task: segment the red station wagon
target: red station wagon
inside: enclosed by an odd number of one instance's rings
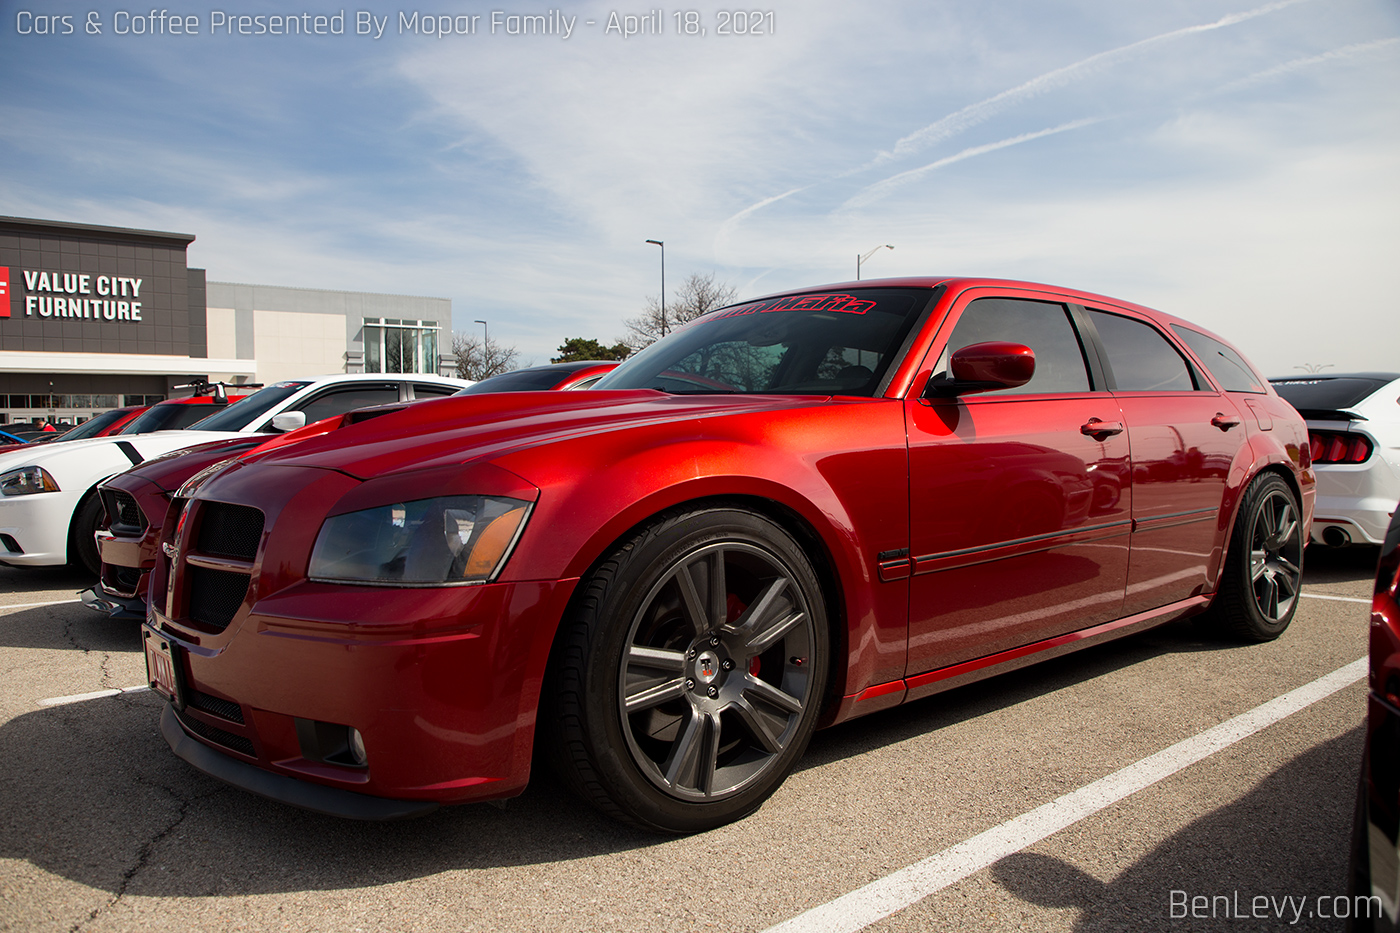
[[[740,818],[758,808],[791,771],[813,730],[1185,616],[1201,614],[1232,638],[1275,639],[1295,613],[1315,491],[1304,422],[1230,345],[1187,322],[1111,298],[1048,286],[988,279],[921,278],[841,283],[749,301],[706,314],[622,364],[586,393],[513,393],[432,400],[200,474],[184,485],[168,513],[143,636],[152,685],[170,699],[160,725],[175,753],[201,770],[258,794],[329,814],[384,819],[521,793],[538,747],[579,794],[606,813],[655,831],[694,832]]]

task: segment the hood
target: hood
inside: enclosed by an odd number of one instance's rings
[[[675,396],[651,390],[588,391],[584,392],[526,392],[454,397],[418,402],[397,411],[291,445],[244,455],[245,462],[314,467],[336,470],[362,480],[403,471],[427,469],[490,459],[513,451],[561,440],[613,433],[640,426],[721,417],[734,414],[811,407],[827,403],[827,396],[719,395]]]
[[[175,450],[219,439],[246,436],[227,432],[198,432],[182,430],[174,430],[135,435],[110,435],[53,444],[28,445],[0,451],[0,472],[29,465],[48,467],[52,464],[76,464],[78,469],[87,464],[101,464],[114,457],[126,461],[128,466],[138,464]]]

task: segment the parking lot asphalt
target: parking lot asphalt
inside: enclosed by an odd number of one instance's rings
[[[836,929],[823,906],[854,892],[887,890],[894,873],[950,852],[1022,816],[1364,658],[1375,549],[1308,553],[1303,601],[1291,628],[1275,643],[1241,646],[1206,638],[1189,622],[1177,623],[819,732],[795,773],[759,812],[738,824],[689,838],[662,838],[616,825],[573,799],[545,773],[503,808],[474,804],[391,825],[355,823],[298,811],[225,786],[177,760],[157,733],[160,699],[139,688],[146,679],[136,625],[105,620],[74,601],[88,580],[68,570],[0,571],[0,931],[289,930],[384,931],[587,930],[632,931]],[[997,859],[866,924],[848,913],[846,927],[880,930],[1340,929],[1348,843],[1364,721],[1365,680],[1344,679],[1347,684],[1305,707]]]

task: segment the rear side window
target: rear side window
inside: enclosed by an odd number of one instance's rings
[[[1007,341],[1026,345],[1034,351],[1036,363],[1034,376],[1025,386],[996,390],[995,395],[1042,393],[1085,392],[1090,390],[1088,372],[1080,344],[1066,308],[1055,303],[1005,298],[986,298],[972,301],[961,315],[938,365],[939,370],[946,371],[952,353],[965,346],[990,341]]]
[[[1265,394],[1264,382],[1238,353],[1218,340],[1180,325],[1171,326],[1181,340],[1198,356],[1216,382],[1227,391]]]
[[[1194,391],[1196,387],[1189,365],[1165,337],[1152,326],[1131,318],[1096,310],[1087,311],[1106,350],[1116,389],[1122,391]]]
[[[450,396],[457,392],[458,387],[450,385],[415,383],[413,387],[415,399],[433,398]]]

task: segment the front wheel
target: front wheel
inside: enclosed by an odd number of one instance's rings
[[[71,527],[69,546],[69,562],[73,567],[85,571],[95,577],[100,577],[102,563],[95,537],[104,516],[104,509],[97,493],[91,491],[81,501],[75,511]]]
[[[828,666],[828,629],[820,587],[808,559],[790,535],[763,517],[736,509],[712,508],[665,516],[617,549],[586,582],[556,649],[554,714],[545,725],[555,731],[553,757],[566,782],[603,812],[649,829],[677,833],[704,831],[748,815],[776,790],[801,755],[815,726]]]
[[[1207,618],[1224,633],[1244,641],[1264,642],[1277,638],[1289,625],[1296,611],[1301,585],[1304,545],[1302,516],[1293,492],[1280,477],[1272,474],[1257,477],[1245,492],[1236,520],[1217,597]]]

